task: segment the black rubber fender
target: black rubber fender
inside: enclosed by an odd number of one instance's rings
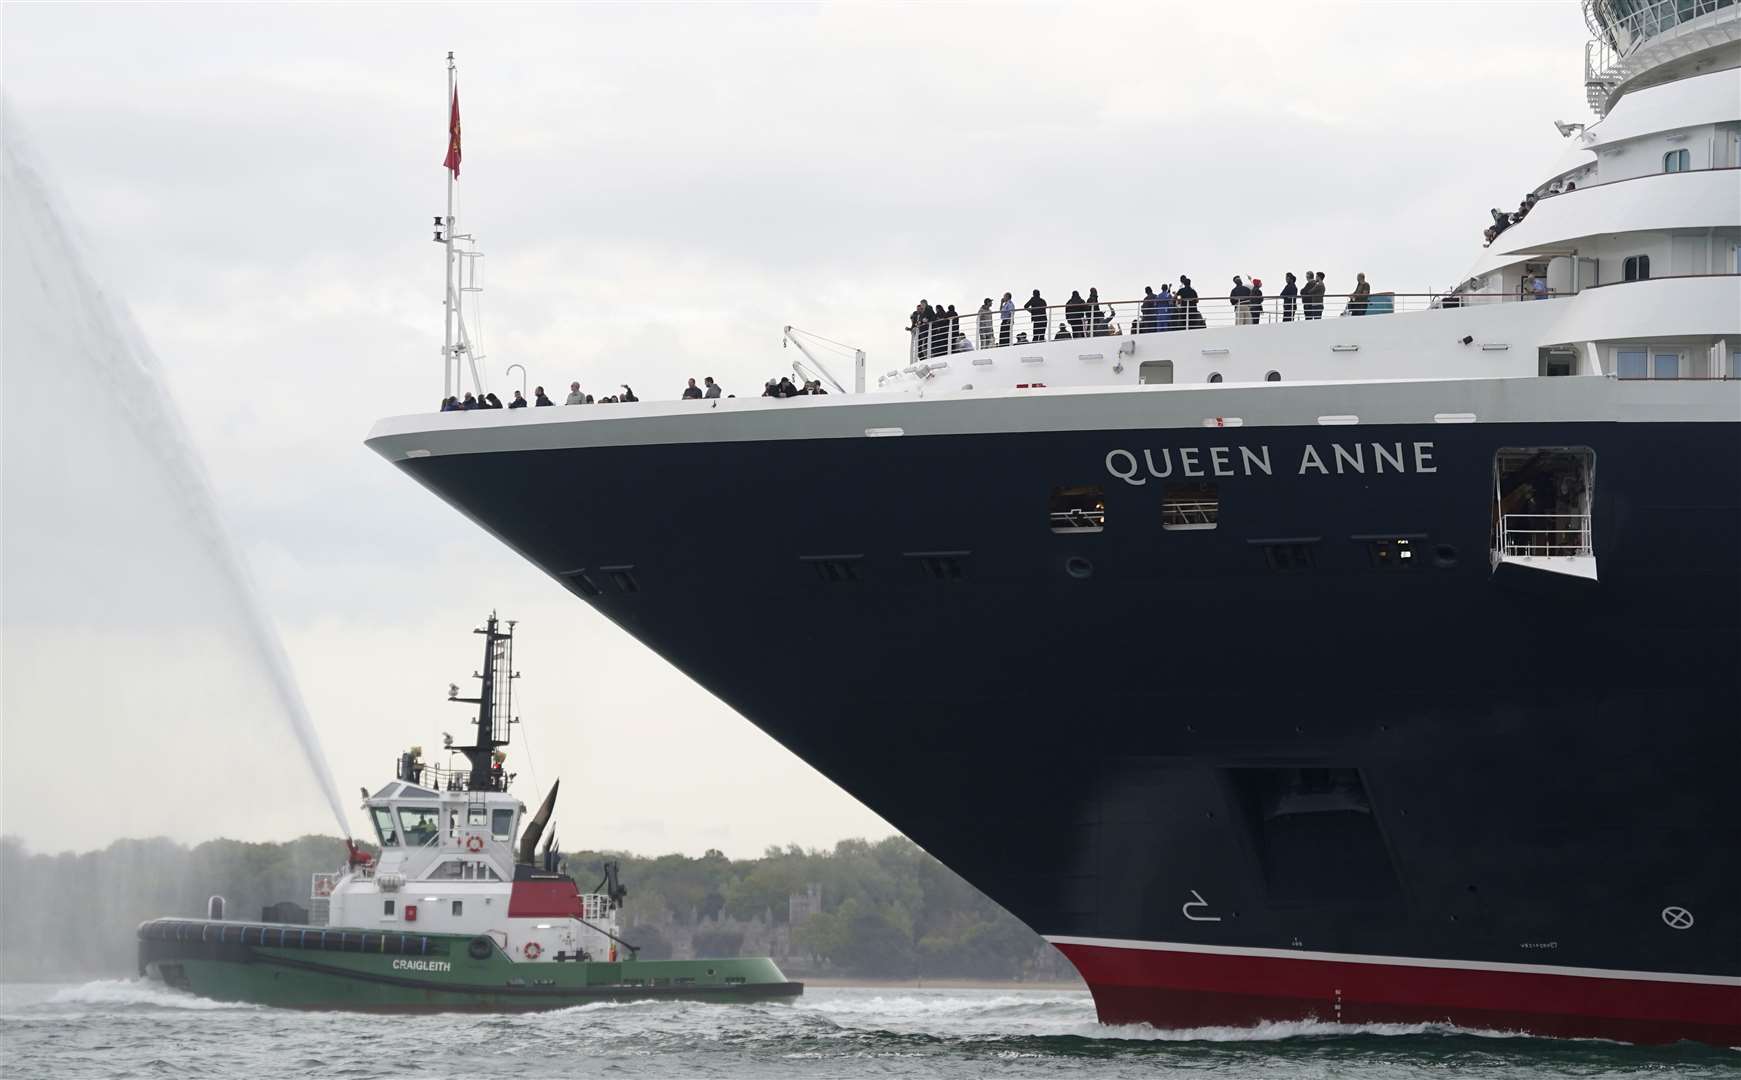
[[[489,959],[494,950],[494,943],[488,936],[480,936],[472,939],[467,946],[468,955],[472,958],[480,961]]]

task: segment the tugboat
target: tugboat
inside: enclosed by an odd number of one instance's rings
[[[462,697],[452,685],[448,700],[478,706],[474,745],[446,748],[465,756],[464,769],[425,764],[419,747],[399,756],[395,780],[363,800],[380,849],[377,857],[347,838],[348,856],[338,871],[314,875],[310,922],[224,920],[222,899],[214,897],[205,919],[158,918],[138,927],[140,974],[205,997],[281,1007],[399,1011],[495,1011],[551,1009],[592,1002],[671,998],[730,1002],[797,997],[803,984],[787,980],[771,959],[639,960],[637,947],[620,936],[619,917],[627,891],[618,879],[618,864],[607,863],[595,891],[583,893],[563,866],[550,825],[560,782],[554,783],[534,816],[508,790],[514,776],[503,769],[511,730],[513,622],[503,628],[493,612],[482,629],[484,656],[477,697]],[[281,919],[295,904],[266,909]]]

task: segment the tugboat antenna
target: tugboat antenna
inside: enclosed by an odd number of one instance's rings
[[[467,785],[470,790],[506,790],[507,777],[496,758],[497,749],[508,744],[511,736],[509,719],[511,715],[513,622],[509,622],[507,631],[501,630],[497,615],[493,611],[483,627],[473,631],[485,637],[483,665],[473,676],[481,681],[478,697],[466,698],[450,693],[449,701],[478,705],[474,745],[451,747],[465,755],[471,767]]]

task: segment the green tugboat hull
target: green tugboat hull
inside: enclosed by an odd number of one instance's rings
[[[788,981],[770,958],[742,958],[701,960],[516,962],[491,943],[487,952],[477,944],[490,939],[447,935],[380,934],[351,930],[163,919],[142,924],[139,930],[139,967],[141,974],[206,998],[286,1008],[370,1011],[526,1011],[564,1008],[587,1003],[667,999],[737,1002],[792,998],[802,993],[803,983]]]

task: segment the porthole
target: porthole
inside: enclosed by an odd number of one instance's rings
[[[1273,370],[1266,373],[1265,380],[1267,382],[1281,382],[1281,376],[1279,371]]]
[[[1078,580],[1085,580],[1091,578],[1094,572],[1094,565],[1089,559],[1079,556],[1071,556],[1065,560],[1065,570],[1068,575]]]
[[[1223,382],[1223,377],[1221,373],[1217,372],[1212,372],[1209,376],[1207,382],[1214,384]]]

